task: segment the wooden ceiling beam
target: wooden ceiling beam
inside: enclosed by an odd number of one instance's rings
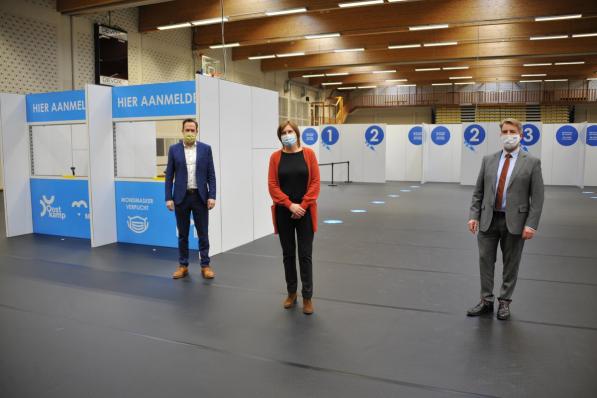
[[[118,9],[136,7],[159,3],[169,2],[172,0],[57,0],[56,5],[57,11],[63,14],[71,15],[75,15],[100,12],[104,12]]]
[[[400,63],[428,62],[432,60],[438,62],[504,57],[546,56],[561,55],[592,55],[597,54],[597,37],[535,41],[528,40],[474,44],[465,44],[454,46],[404,49],[399,52],[391,50],[377,50],[354,53],[330,53],[262,60],[261,65],[263,71],[286,70],[306,70],[365,65],[386,65]]]
[[[270,54],[302,52],[309,53],[323,53],[344,48],[386,49],[390,45],[420,44],[437,42],[456,41],[460,43],[483,42],[502,40],[528,40],[529,37],[553,34],[567,34],[597,32],[597,18],[588,18],[574,21],[566,20],[541,23],[529,22],[460,27],[431,31],[388,33],[373,35],[358,35],[321,39],[302,40],[253,46],[245,46],[234,48],[232,52],[233,60],[239,60],[254,56]],[[400,48],[392,51],[400,52]]]
[[[376,33],[392,31],[415,25],[425,25],[438,23],[461,24],[477,24],[481,22],[519,21],[528,20],[536,16],[581,13],[585,15],[597,15],[597,2],[582,0],[553,1],[537,0],[516,1],[506,0],[428,0],[420,2],[391,3],[373,7],[338,9],[329,12],[314,12],[269,18],[260,18],[226,23],[225,28],[226,43],[239,42],[249,44],[269,43],[276,40],[301,37],[308,34],[316,34],[340,31],[347,31],[347,25],[350,31],[363,33]],[[221,26],[210,25],[195,28],[193,41],[196,48],[204,48],[221,42]]]

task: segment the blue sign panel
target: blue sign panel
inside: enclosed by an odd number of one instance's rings
[[[179,82],[164,83],[130,86],[121,86],[112,88],[112,111],[114,119],[135,118],[166,117],[171,116],[191,116],[196,114],[196,92],[195,81],[183,81]]]
[[[450,140],[450,131],[444,126],[437,126],[432,130],[431,135],[431,140],[437,145],[443,145],[447,144]]]
[[[338,142],[339,138],[339,132],[336,127],[331,126],[327,126],[322,130],[321,135],[321,140],[324,147],[329,150],[331,146],[332,146]]]
[[[33,232],[37,233],[90,239],[90,224],[88,180],[78,180],[36,179],[30,179],[33,226]]]
[[[597,146],[597,125],[591,125],[587,127],[586,134],[586,144],[590,146]]]
[[[117,228],[117,240],[120,242],[171,247],[178,247],[177,230],[174,212],[167,209],[165,205],[165,189],[164,182],[140,182],[118,181],[115,185]],[[189,234],[189,248],[198,249],[198,242],[197,233],[191,217],[191,230]]]
[[[318,137],[318,133],[316,129],[309,127],[311,128],[306,128],[302,133],[302,142],[307,145],[313,145],[317,143]]]
[[[384,138],[384,133],[383,129],[379,126],[375,125],[372,125],[367,128],[365,132],[365,136],[366,146],[374,151],[376,146],[383,142]]]
[[[579,134],[576,128],[570,125],[564,125],[557,130],[556,135],[556,139],[560,145],[565,146],[569,146],[573,145],[577,142]]]
[[[75,91],[69,91],[46,93],[32,94],[26,95],[26,106],[27,122],[30,123],[82,121],[86,121],[85,90],[77,90]]]
[[[412,128],[411,128],[408,134],[408,138],[411,144],[418,146],[418,145],[422,145],[422,139],[423,131],[422,126],[416,126]]]
[[[483,143],[486,137],[486,133],[484,129],[481,125],[477,124],[468,125],[463,134],[464,141],[464,145],[469,149],[474,152],[475,151],[474,147],[479,145]]]
[[[541,136],[540,130],[536,125],[532,124],[523,124],[523,137],[521,142],[523,146],[531,146],[536,144],[539,140]]]

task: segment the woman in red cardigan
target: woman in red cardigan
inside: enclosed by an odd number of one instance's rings
[[[268,180],[269,192],[273,200],[272,213],[275,233],[279,235],[283,253],[283,259],[288,295],[283,304],[284,308],[288,309],[294,306],[297,300],[297,287],[296,252],[298,240],[298,252],[303,301],[303,312],[308,315],[313,313],[312,295],[313,291],[312,272],[312,247],[314,235],[317,229],[317,200],[320,190],[320,176],[318,163],[314,152],[309,148],[302,148],[300,141],[300,133],[298,127],[289,120],[280,125],[277,131],[277,135],[282,144],[282,148],[271,155],[269,166]]]

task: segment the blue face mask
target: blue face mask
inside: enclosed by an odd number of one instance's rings
[[[295,133],[291,133],[293,134],[287,134],[281,137],[282,144],[287,147],[290,147],[294,145],[297,141],[297,137]]]

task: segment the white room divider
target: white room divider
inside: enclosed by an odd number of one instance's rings
[[[422,182],[460,182],[462,130],[461,124],[453,124],[437,125],[423,124],[423,165]]]
[[[393,181],[420,181],[422,176],[422,125],[387,125],[386,148],[386,179]]]
[[[583,177],[583,186],[597,186],[597,124],[587,123],[584,128],[585,134],[585,161]]]
[[[4,207],[6,234],[7,237],[33,233],[30,183],[29,179],[30,171],[29,138],[26,117],[25,95],[12,94],[0,94],[0,141],[1,157],[4,187]]]
[[[386,124],[381,124],[345,124],[341,125],[324,125],[321,129],[319,163],[326,163],[350,161],[350,180],[356,182],[382,183],[386,181]],[[337,164],[334,168],[334,181],[343,181],[347,180],[347,166]],[[331,167],[324,165],[321,169],[321,181],[331,181]]]
[[[544,181],[546,185],[561,185],[582,186],[584,178],[584,156],[585,150],[582,138],[583,124],[543,124],[543,133],[544,136],[541,155]]]
[[[311,149],[314,151],[318,160],[320,157],[320,147],[321,149],[320,140],[320,133],[319,126],[298,126],[301,133],[301,145],[302,145]]]
[[[86,85],[87,120],[89,143],[89,206],[91,218],[91,246],[95,247],[112,243],[117,241],[114,176],[114,150],[112,124],[112,92],[110,87],[93,85]]]

